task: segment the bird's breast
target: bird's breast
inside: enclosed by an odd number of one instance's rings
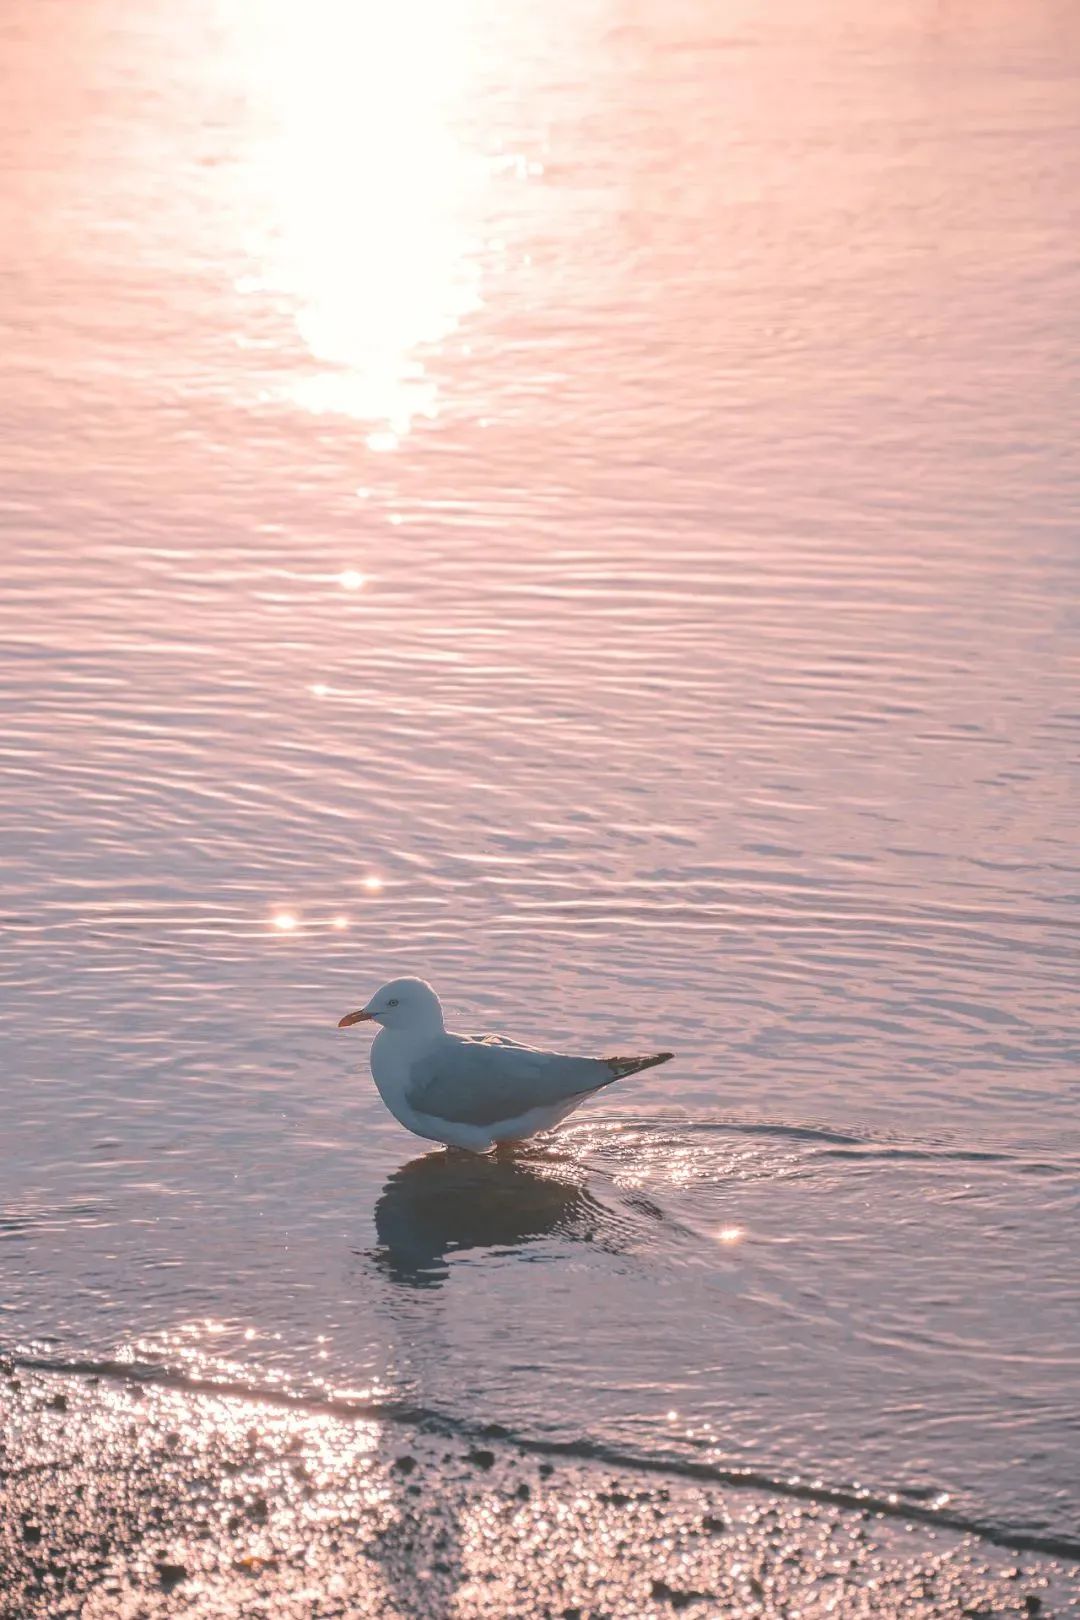
[[[406,1094],[415,1054],[415,1044],[394,1031],[382,1030],[373,1042],[370,1057],[370,1066],[373,1080],[384,1102],[399,1118],[401,1109],[407,1107]]]

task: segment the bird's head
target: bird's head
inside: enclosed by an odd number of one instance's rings
[[[388,1029],[422,1033],[438,1033],[444,1028],[442,1009],[438,996],[429,984],[419,978],[401,978],[386,984],[372,996],[366,1006],[341,1018],[338,1027],[343,1028],[362,1021],[373,1021]]]

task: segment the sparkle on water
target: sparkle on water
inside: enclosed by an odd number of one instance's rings
[[[373,432],[367,435],[365,442],[368,448],[374,452],[381,453],[392,451],[398,448],[400,441],[399,433],[387,430]]]

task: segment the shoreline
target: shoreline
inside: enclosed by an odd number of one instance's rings
[[[131,1620],[179,1615],[208,1620],[379,1618],[383,1620],[617,1620],[677,1613],[765,1620],[898,1620],[1080,1615],[1080,1567],[1064,1558],[1003,1548],[959,1529],[741,1483],[720,1483],[512,1441],[495,1429],[460,1436],[420,1419],[345,1414],[331,1407],[96,1373],[44,1370],[22,1363],[0,1375],[0,1618],[13,1620]]]
[[[973,1538],[1006,1552],[1040,1555],[1080,1565],[1080,1538],[993,1524],[937,1507],[899,1491],[887,1498],[867,1490],[793,1476],[778,1479],[753,1468],[738,1468],[686,1458],[679,1460],[646,1460],[599,1442],[546,1440],[515,1435],[499,1424],[470,1426],[431,1410],[391,1400],[359,1400],[261,1388],[219,1379],[200,1379],[166,1367],[143,1366],[105,1359],[74,1361],[17,1355],[10,1363],[12,1370],[76,1377],[91,1381],[110,1380],[144,1389],[171,1389],[197,1396],[235,1399],[278,1409],[338,1418],[349,1422],[372,1421],[456,1439],[501,1440],[524,1456],[597,1465],[634,1472],[658,1479],[683,1479],[716,1488],[755,1491],[855,1512]],[[0,1359],[0,1373],[10,1364]]]

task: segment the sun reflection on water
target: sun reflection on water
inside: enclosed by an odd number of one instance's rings
[[[344,413],[375,424],[366,441],[372,451],[394,450],[418,418],[438,416],[438,390],[422,359],[423,348],[443,342],[480,303],[479,240],[470,224],[471,198],[490,182],[491,164],[463,144],[455,130],[466,95],[478,32],[471,25],[474,0],[438,7],[410,0],[389,7],[371,0],[270,0],[258,7],[241,7],[240,0],[220,0],[237,31],[244,72],[266,113],[267,135],[258,148],[253,186],[265,216],[254,218],[252,249],[261,273],[239,281],[240,291],[283,298],[314,365],[290,384],[290,392],[308,411]]]

